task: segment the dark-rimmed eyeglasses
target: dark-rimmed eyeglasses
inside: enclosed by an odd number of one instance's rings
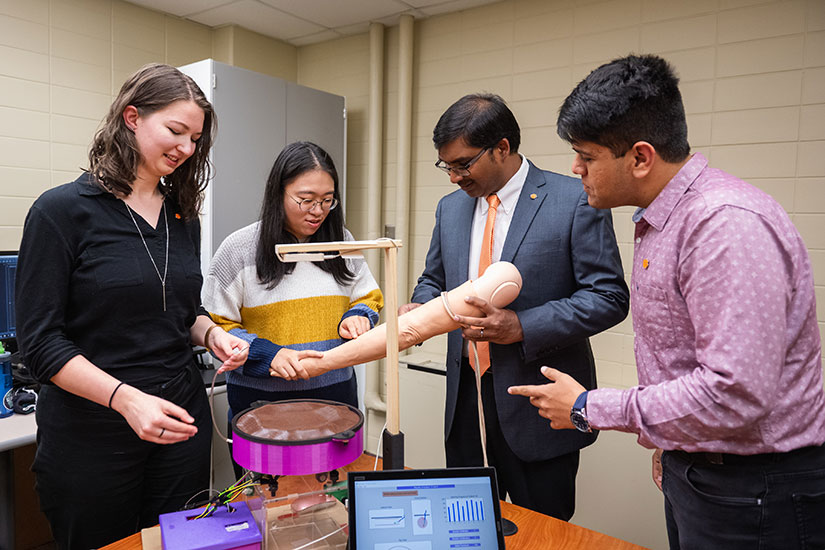
[[[465,164],[458,166],[452,166],[440,159],[435,163],[435,167],[443,171],[448,174],[452,173],[460,177],[465,177],[470,175],[470,169],[474,163],[475,163],[482,157],[484,153],[492,149],[492,147],[487,147],[483,149],[474,157]]]
[[[298,204],[300,210],[304,212],[309,212],[314,209],[316,205],[320,206],[323,211],[328,212],[336,208],[338,204],[338,198],[326,198],[321,200],[307,199],[300,199],[287,194],[288,197]]]

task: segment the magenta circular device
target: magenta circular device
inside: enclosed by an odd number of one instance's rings
[[[322,400],[288,400],[276,402],[261,402],[235,416],[232,421],[233,440],[232,444],[233,458],[239,465],[254,472],[273,475],[304,475],[331,471],[354,462],[363,453],[363,415],[360,410],[347,404]]]

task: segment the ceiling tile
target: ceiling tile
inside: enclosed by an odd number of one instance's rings
[[[306,20],[331,28],[341,27],[357,23],[367,22],[410,9],[405,3],[395,0],[261,0],[268,5]]]
[[[343,35],[333,30],[325,30],[321,32],[294,38],[289,41],[292,44],[296,46],[302,46],[339,38]]]
[[[318,32],[325,30],[324,27],[293,16],[253,0],[240,0],[201,12],[188,17],[197,22],[214,27],[227,24],[236,24],[259,33],[285,40]]]
[[[233,2],[233,0],[176,0],[173,2],[169,0],[132,0],[131,3],[166,13],[181,17],[200,12]]]
[[[449,0],[449,1],[418,7],[419,10],[429,16],[450,13],[496,2],[500,0]]]

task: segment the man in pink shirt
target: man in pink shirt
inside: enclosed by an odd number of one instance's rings
[[[812,270],[806,247],[785,211],[768,195],[729,174],[710,168],[701,153],[690,154],[684,110],[676,76],[667,62],[657,56],[628,56],[599,67],[575,88],[560,109],[556,130],[577,152],[572,171],[581,177],[591,207],[637,206],[631,296],[639,386],[625,390],[606,388],[588,391],[569,376],[546,366],[542,369],[551,384],[510,387],[510,394],[527,396],[556,429],[608,429],[637,433],[640,444],[654,450],[654,480],[663,491],[670,548],[824,548],[825,540],[825,402]]]

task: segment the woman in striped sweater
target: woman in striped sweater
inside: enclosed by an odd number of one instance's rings
[[[228,332],[249,342],[249,354],[244,366],[228,373],[228,398],[231,415],[243,411],[256,400],[274,401],[309,398],[332,400],[358,406],[356,380],[351,366],[308,379],[298,360],[303,357],[315,357],[349,339],[356,338],[374,326],[383,303],[383,296],[365,261],[337,258],[316,262],[281,263],[275,255],[275,244],[352,240],[352,235],[344,228],[336,168],[328,153],[313,143],[297,142],[286,146],[276,159],[267,182],[260,220],[231,234],[217,250],[204,283],[204,305],[216,323]]]

